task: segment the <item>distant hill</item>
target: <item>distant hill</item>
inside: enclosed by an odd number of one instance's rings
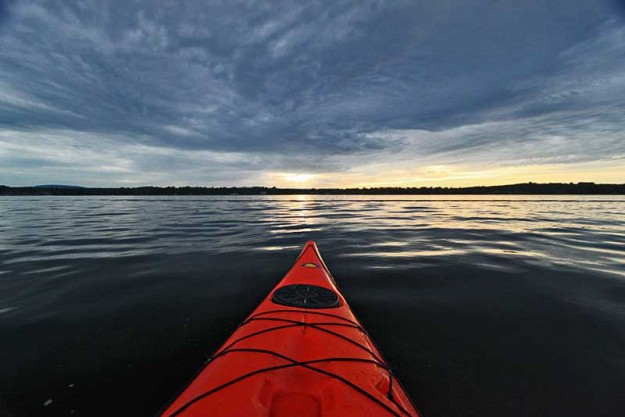
[[[12,187],[0,185],[0,195],[299,195],[437,195],[533,195],[625,195],[625,184],[597,184],[590,182],[537,184],[529,183],[493,186],[457,187],[407,187],[343,188],[287,188],[265,187],[157,187],[151,186],[127,188],[91,188],[67,185],[42,185],[34,187]]]
[[[44,185],[38,185],[31,187],[33,188],[42,189],[40,188],[51,189],[49,188],[56,189],[81,189],[85,188],[85,187],[73,185],[53,184],[48,184]]]

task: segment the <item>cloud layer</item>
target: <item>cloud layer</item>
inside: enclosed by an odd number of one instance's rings
[[[532,1],[296,1],[120,1],[0,1],[0,182],[12,185],[59,182],[89,185],[166,184],[272,184],[284,173],[312,174],[318,185],[335,184],[337,173],[349,179],[344,185],[367,183],[420,184],[441,177],[413,167],[450,167],[468,172],[491,170],[490,179],[468,177],[473,183],[498,182],[497,171],[526,166],[566,166],[571,172],[585,164],[605,164],[601,179],[625,181],[625,105],[625,20],[621,3],[604,0]]]

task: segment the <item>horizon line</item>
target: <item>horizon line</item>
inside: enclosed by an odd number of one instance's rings
[[[600,183],[589,181],[567,182],[547,182],[541,183],[531,181],[527,182],[490,185],[445,186],[441,185],[399,186],[375,186],[327,187],[281,187],[269,185],[139,185],[127,186],[123,185],[113,186],[86,186],[71,184],[48,184],[26,185],[14,185],[0,184],[0,188],[40,188],[38,189],[53,188],[84,189],[128,189],[151,188],[192,188],[215,189],[248,189],[259,188],[281,190],[364,190],[387,189],[433,189],[437,188],[446,189],[494,188],[499,187],[524,186],[555,186],[559,185],[564,186],[625,186],[625,183]]]

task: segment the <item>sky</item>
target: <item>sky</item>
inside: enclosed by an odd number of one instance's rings
[[[148,0],[0,0],[0,185],[72,184],[87,186],[192,185],[208,186],[253,185],[292,187],[440,186],[488,185],[527,182],[625,182],[625,0],[390,0],[386,1]]]

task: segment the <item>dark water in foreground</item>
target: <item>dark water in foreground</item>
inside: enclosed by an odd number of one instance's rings
[[[26,197],[0,198],[0,416],[150,416],[163,406],[290,267],[304,241],[314,239],[352,307],[379,346],[426,417],[473,416],[625,416],[625,198],[621,197],[460,197],[285,197]]]

